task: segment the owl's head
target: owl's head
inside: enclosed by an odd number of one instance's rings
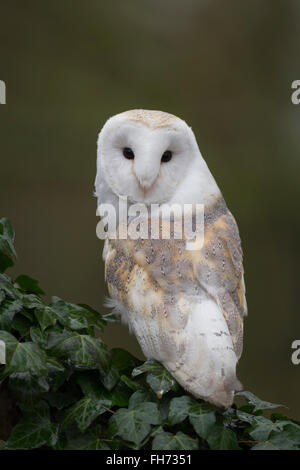
[[[192,130],[184,121],[173,115],[159,111],[139,110],[133,110],[124,112],[112,117],[106,122],[99,135],[98,144],[96,188],[96,194],[100,200],[102,194],[111,191],[116,196],[126,196],[131,203],[141,202],[148,204],[155,203],[160,204],[173,201],[178,202],[203,202],[188,200],[195,199],[194,193],[215,191],[217,187],[200,153]],[[180,200],[175,200],[179,192]]]

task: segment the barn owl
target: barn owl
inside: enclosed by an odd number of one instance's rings
[[[159,361],[188,392],[217,406],[231,406],[235,392],[242,387],[236,376],[236,366],[242,352],[243,332],[243,317],[247,314],[241,245],[237,225],[225,202],[219,189],[200,152],[192,129],[180,118],[162,111],[132,110],[115,115],[107,121],[99,134],[97,150],[97,173],[95,183],[95,193],[99,204],[111,204],[118,210],[118,198],[127,196],[128,204],[193,204],[200,203],[204,205],[204,242],[199,250],[186,250],[186,238],[179,239],[118,239],[108,238],[105,242],[103,253],[106,280],[110,297],[110,304],[135,335],[146,358]]]

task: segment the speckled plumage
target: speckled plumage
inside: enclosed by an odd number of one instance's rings
[[[186,189],[178,187],[169,199],[170,203],[190,201],[203,203],[205,207],[204,218],[204,243],[201,249],[194,251],[187,250],[185,234],[180,241],[171,236],[170,240],[158,239],[112,239],[106,240],[103,255],[105,263],[105,274],[112,305],[136,336],[146,357],[158,360],[168,369],[182,386],[196,397],[203,398],[217,405],[228,406],[232,403],[234,391],[240,389],[241,385],[236,377],[236,364],[241,355],[243,339],[243,318],[247,312],[240,239],[236,223],[202,158],[193,140],[193,135],[189,129],[187,134],[191,140],[191,153],[196,152],[195,162],[189,172],[190,183],[182,170],[182,179],[186,178]],[[148,139],[154,138],[158,129],[166,128],[167,133],[175,125],[180,127],[173,132],[186,132],[183,122],[174,116],[156,111],[133,110],[117,116],[117,122],[137,121],[139,125],[152,129]],[[101,188],[97,194],[100,201],[107,197]],[[195,187],[194,179],[199,171],[199,188]]]
[[[223,200],[218,200],[205,214],[204,244],[200,251],[189,251],[185,249],[185,239],[156,240],[146,239],[108,240],[105,252],[105,274],[110,296],[117,301],[117,308],[121,312],[128,311],[125,319],[141,344],[145,355],[163,362],[170,371],[186,389],[197,395],[192,378],[181,377],[181,369],[184,369],[184,355],[187,349],[188,338],[183,334],[194,306],[212,298],[219,306],[226,322],[229,331],[217,330],[212,333],[218,337],[230,335],[234,352],[238,359],[242,353],[243,333],[243,318],[246,313],[246,306],[243,276],[242,253],[238,231],[234,218],[228,210]],[[233,376],[229,378],[228,388],[239,388],[239,382]],[[221,390],[219,405],[225,401]]]

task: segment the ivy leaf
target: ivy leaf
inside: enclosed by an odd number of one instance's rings
[[[168,422],[172,425],[174,425],[182,422],[188,417],[190,408],[192,405],[194,401],[191,397],[187,396],[180,396],[182,397],[177,397],[172,399],[169,407]]]
[[[56,316],[54,311],[48,306],[43,306],[43,307],[35,309],[34,313],[38,321],[42,331],[44,331],[50,326],[51,326],[55,325],[56,321]]]
[[[102,387],[99,374],[95,371],[85,371],[85,372],[77,376],[77,381],[82,391],[86,396],[97,399],[102,399],[104,398],[112,400],[112,406],[118,406],[123,407],[128,405],[129,399],[132,392],[128,388],[125,384],[120,381],[113,389],[112,391],[108,391]]]
[[[113,323],[119,323],[121,322],[120,317],[120,315],[116,314],[112,312],[107,314],[102,315],[102,319],[106,322]]]
[[[77,373],[76,377],[76,381],[85,396],[96,399],[101,399],[104,397],[103,393],[103,389],[98,371],[85,371],[81,373]]]
[[[147,377],[146,381],[157,395],[160,398],[166,393],[172,390],[178,390],[178,384],[168,371],[159,363],[153,360],[149,360],[140,366],[135,368],[132,372],[132,376],[134,377],[146,372],[147,373]]]
[[[129,402],[128,406],[130,409],[134,409],[138,407],[140,405],[146,402],[152,402],[156,403],[156,400],[154,396],[148,391],[143,391],[139,390],[132,394],[129,400]]]
[[[83,304],[78,305],[68,302],[64,301],[57,297],[53,297],[52,302],[49,306],[55,314],[59,322],[64,326],[72,330],[80,330],[96,326],[101,329],[102,329],[103,322],[100,314],[87,305]]]
[[[129,407],[128,409],[122,408],[116,411],[110,421],[115,428],[115,433],[125,440],[133,442],[138,447],[151,430],[151,424],[159,424],[160,420],[159,412],[156,403],[143,403],[134,408]]]
[[[291,425],[288,425],[282,432],[278,433],[272,432],[269,439],[252,447],[252,450],[298,450],[300,445],[300,434],[299,429],[297,429]]]
[[[24,312],[23,310],[15,315],[11,325],[11,330],[15,330],[16,331],[23,337],[27,336],[33,322],[29,320],[27,314],[29,312],[26,312],[26,316],[25,317]]]
[[[152,446],[152,450],[199,450],[198,441],[185,434],[181,432],[177,432],[175,435],[171,433],[167,432],[159,432],[154,438]]]
[[[100,415],[106,412],[106,408],[109,408],[111,405],[111,401],[106,399],[102,400],[98,400],[88,397],[84,397],[69,409],[67,411],[63,420],[62,425],[63,429],[68,426],[73,422],[76,422],[81,432],[84,432],[95,419]]]
[[[121,381],[125,383],[127,386],[129,388],[134,391],[141,390],[145,389],[144,388],[143,384],[137,381],[133,381],[133,380],[124,375],[121,376]]]
[[[78,393],[76,389],[69,388],[69,390],[57,391],[52,391],[48,393],[44,396],[44,399],[49,403],[51,407],[58,408],[56,409],[61,410],[67,407],[76,402],[80,398]]]
[[[237,438],[234,432],[227,428],[223,426],[219,425],[215,425],[213,429],[210,432],[207,439],[210,449],[215,450],[239,450],[240,448],[238,445]]]
[[[112,360],[112,364],[119,373],[120,375],[129,373],[135,367],[140,364],[141,364],[141,361],[132,355],[132,354],[125,350],[120,348],[114,348],[111,350]]]
[[[9,220],[6,218],[1,218],[0,221],[0,272],[4,272],[7,268],[13,265],[13,258],[16,258],[16,252],[14,246],[14,232],[11,225]]]
[[[237,410],[236,414],[239,420],[243,421],[244,422],[248,422],[246,423],[253,424],[255,421],[255,415],[250,414],[243,411]]]
[[[18,299],[22,299],[22,295],[18,290],[12,283],[10,278],[6,275],[0,273],[0,285],[1,291],[6,293],[5,294],[6,296],[13,300]],[[1,264],[1,259],[0,262]]]
[[[57,297],[53,297],[52,302],[49,306],[56,316],[59,322],[64,326],[72,330],[80,330],[88,328],[88,322],[86,316],[87,311],[83,308],[74,304],[69,303],[64,301]]]
[[[252,417],[254,418],[252,422],[252,427],[248,431],[251,436],[254,440],[261,441],[266,441],[269,437],[272,431],[279,431],[283,428],[282,424],[278,424],[262,416],[257,416]]]
[[[40,295],[45,295],[45,292],[39,287],[38,282],[38,281],[26,275],[19,275],[15,280],[15,285],[24,291],[29,292],[33,294]]]
[[[51,388],[54,392],[58,390],[58,389],[65,381],[68,377],[69,371],[65,369],[65,368],[57,359],[48,357],[46,361],[47,371],[47,379],[51,387]]]
[[[78,306],[84,308],[86,312],[87,317],[90,319],[90,323],[97,327],[98,328],[102,331],[103,331],[103,325],[104,327],[107,323],[103,318],[103,316],[98,312],[91,307],[89,305],[80,303]]]
[[[111,365],[110,369],[107,373],[103,372],[104,373],[100,373],[100,376],[101,382],[108,391],[111,391],[116,385],[119,381],[120,380],[120,376],[119,372],[115,369],[115,367]]]
[[[104,370],[108,370],[110,363],[110,357],[103,342],[100,339],[92,337],[88,335],[65,331],[62,333],[58,333],[50,332],[48,339],[48,348],[51,354],[59,358],[69,359],[73,364],[80,367],[97,368],[101,368]]]
[[[39,402],[32,411],[24,413],[24,416],[14,428],[5,446],[5,449],[31,449],[38,448],[44,445],[53,446],[57,442],[58,436],[58,425],[51,423],[49,408],[45,402]]]
[[[5,300],[0,306],[0,328],[3,330],[10,331],[15,314],[21,311],[23,307],[21,302],[18,300]]]
[[[33,375],[29,372],[21,372],[17,373],[12,373],[9,378],[9,385],[10,389],[14,392],[14,395],[26,405],[34,405],[38,399],[42,397],[49,389],[49,385],[45,377]]]
[[[43,349],[46,348],[47,344],[47,335],[43,334],[43,333],[39,327],[31,327],[30,330],[30,336],[33,342]]]
[[[242,391],[244,392],[239,392],[235,395],[242,396],[250,403],[250,404],[254,406],[253,412],[259,411],[261,410],[272,409],[282,407],[284,407],[284,405],[276,404],[268,402],[261,400],[253,394],[252,393],[247,391]]]
[[[190,406],[189,413],[189,420],[197,434],[202,438],[206,440],[210,434],[214,426],[216,421],[216,417],[215,412],[211,406],[207,404],[197,403],[199,402],[195,402]]]
[[[216,421],[216,417],[214,409],[209,405],[205,403],[200,403],[188,396],[179,397],[173,398],[170,403],[168,418],[168,422],[173,425],[183,422],[188,417],[191,424],[196,432],[201,438],[206,439],[208,436]]]
[[[103,384],[107,390],[112,390],[119,381],[122,375],[129,373],[131,373],[132,369],[136,366],[141,362],[130,353],[120,348],[113,348],[111,351],[111,366],[109,371],[105,374],[101,374],[101,380]]]
[[[46,372],[47,368],[46,363],[46,356],[43,350],[40,349],[38,345],[32,342],[28,342],[22,343],[17,342],[14,351],[8,364],[6,372],[10,374],[16,372],[29,372],[42,375]]]
[[[43,305],[42,301],[37,295],[33,294],[23,294],[21,298],[22,303],[24,308],[31,309],[39,308],[43,307]]]
[[[69,439],[66,447],[64,448],[67,450],[110,450],[110,448],[107,444],[103,438],[101,438],[100,427],[96,425],[94,428],[85,433]]]
[[[109,396],[112,401],[112,405],[122,407],[127,406],[132,392],[131,391],[123,381],[121,380],[114,388],[110,393]]]

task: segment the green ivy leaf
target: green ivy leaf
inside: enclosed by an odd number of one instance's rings
[[[97,400],[89,397],[84,397],[69,409],[67,410],[64,418],[62,424],[63,429],[68,426],[75,421],[77,424],[81,432],[84,432],[95,419],[100,415],[106,412],[106,408],[109,408],[111,405],[111,401],[105,399],[101,400]]]
[[[101,368],[106,371],[108,370],[110,363],[110,357],[103,342],[100,339],[92,337],[88,335],[65,331],[64,333],[58,333],[50,332],[48,339],[48,348],[50,353],[56,357],[61,358],[68,359],[75,365],[80,367],[97,368]]]
[[[144,387],[143,383],[137,381],[134,381],[128,377],[124,375],[121,376],[121,381],[127,385],[127,387],[134,391],[140,390],[144,390],[145,387]]]
[[[113,406],[116,406],[123,407],[127,406],[132,392],[131,391],[125,383],[121,380],[114,388],[109,394],[109,396],[112,401]]]
[[[46,348],[47,344],[47,335],[43,333],[39,327],[31,327],[30,330],[30,336],[33,342],[43,349]]]
[[[0,221],[0,272],[4,272],[7,268],[13,265],[13,258],[16,258],[16,252],[14,246],[14,232],[11,225],[9,220],[6,218],[1,218]]]
[[[44,445],[53,446],[57,442],[58,436],[58,425],[51,423],[49,407],[46,403],[42,402],[36,404],[33,410],[24,414],[24,416],[14,428],[5,446],[5,449],[31,449],[38,448]]]
[[[16,287],[12,284],[11,280],[7,275],[3,274],[0,273],[0,287],[2,292],[4,292],[7,297],[13,300],[17,299],[21,300],[23,295],[22,295]]]
[[[255,421],[255,415],[253,415],[249,413],[243,412],[245,411],[240,411],[240,409],[236,411],[236,416],[237,414],[238,419],[244,422],[246,422],[250,424],[253,424]]]
[[[29,372],[21,372],[17,373],[12,373],[9,378],[9,386],[12,391],[17,398],[24,404],[33,406],[39,398],[41,398],[44,394],[48,392],[49,386],[46,377],[33,375]]]
[[[18,300],[6,300],[0,304],[0,328],[3,330],[10,331],[14,317],[17,313],[21,311],[23,307],[21,302]]]
[[[272,432],[269,439],[264,442],[259,443],[252,447],[252,450],[299,450],[300,442],[300,432],[298,428],[291,425],[287,425],[283,431],[279,433],[277,432]]]
[[[239,450],[240,448],[238,445],[237,438],[234,432],[227,428],[223,426],[219,425],[215,425],[213,429],[211,429],[207,439],[210,449],[215,450]]]
[[[112,391],[108,391],[102,387],[102,383],[100,381],[100,377],[97,371],[86,371],[78,375],[76,379],[82,391],[86,396],[97,399],[110,399],[112,402],[112,406],[118,406],[123,407],[127,406],[132,392],[128,388],[124,383],[120,381],[113,389]]]
[[[285,424],[289,423],[288,421],[282,422],[274,422],[262,416],[253,416],[252,427],[248,431],[250,435],[254,440],[261,441],[266,441],[269,437],[272,431],[278,432],[282,430]]]
[[[24,315],[24,311],[22,310],[21,312],[16,314],[13,319],[11,326],[11,330],[13,331],[14,330],[18,332],[21,336],[22,337],[26,337],[27,339],[32,324],[33,322],[29,319],[28,318],[27,313],[29,312],[26,312],[26,316]]]
[[[128,409],[122,408],[116,411],[111,420],[113,425],[115,426],[116,434],[125,440],[133,442],[137,446],[139,446],[151,430],[151,424],[159,424],[160,420],[159,412],[156,403],[143,403],[134,408],[129,407]]]
[[[29,309],[42,308],[43,306],[42,300],[36,295],[34,294],[23,294],[21,298],[22,303],[24,308]]]
[[[112,360],[112,364],[117,371],[118,371],[120,375],[125,374],[131,372],[133,368],[142,363],[141,362],[141,361],[132,355],[132,354],[125,350],[120,348],[114,348],[111,350]]]
[[[196,432],[201,438],[206,439],[208,436],[216,421],[216,416],[213,407],[205,403],[201,403],[188,396],[182,396],[171,399],[168,417],[168,422],[173,425],[183,422],[188,417],[191,424]]]
[[[216,417],[215,412],[211,406],[207,404],[203,403],[194,402],[190,407],[189,412],[189,420],[197,434],[202,438],[206,440],[214,427],[216,421]]]
[[[194,402],[194,401],[191,397],[187,396],[180,396],[182,397],[177,397],[172,399],[170,402],[168,417],[168,422],[172,425],[174,425],[182,422],[189,416],[189,412],[190,408]]]
[[[67,450],[110,450],[109,443],[105,442],[105,439],[101,438],[100,426],[94,426],[96,427],[85,433],[69,439],[66,447],[64,448]]]
[[[17,342],[14,351],[8,364],[6,368],[7,373],[29,372],[42,375],[46,373],[47,368],[46,363],[46,355],[42,349],[36,344],[32,342],[28,342],[22,343]]]
[[[147,382],[160,399],[164,394],[172,390],[174,391],[178,389],[178,385],[174,378],[171,375],[161,364],[156,361],[148,360],[143,364],[135,368],[132,372],[132,376],[135,377],[143,373],[147,373]]]
[[[78,306],[84,308],[88,319],[89,319],[91,324],[96,327],[102,331],[103,331],[103,326],[104,326],[108,323],[103,319],[103,315],[102,315],[91,307],[89,305],[80,303]]]
[[[168,432],[159,432],[154,438],[152,446],[152,450],[198,450],[199,446],[197,440],[190,437],[182,432],[178,432],[175,434]]]
[[[57,297],[53,297],[52,302],[49,306],[55,314],[59,322],[64,326],[72,330],[81,330],[96,326],[102,330],[103,321],[100,314],[87,305],[83,304],[78,305],[68,302],[66,302]]]
[[[101,376],[101,380],[103,384],[107,390],[112,390],[119,381],[122,375],[126,374],[130,374],[133,368],[142,362],[140,361],[128,352],[120,348],[115,348],[111,350],[111,363],[110,370],[106,374],[102,373]]]
[[[104,393],[103,387],[101,383],[100,378],[98,371],[85,371],[77,373],[76,377],[76,381],[85,396],[96,399],[101,399],[104,397],[103,393]]]
[[[56,316],[54,311],[48,306],[43,306],[43,307],[35,309],[34,313],[38,321],[42,331],[45,331],[48,327],[53,326],[55,325],[56,321]]]
[[[102,318],[105,322],[114,323],[120,323],[120,315],[116,314],[115,314],[111,312],[112,313],[110,313],[103,315],[102,314]]]
[[[26,275],[19,275],[15,280],[15,285],[24,291],[29,292],[33,294],[40,295],[45,295],[45,292],[39,287],[38,282],[38,281]]]
[[[250,403],[250,404],[254,406],[253,412],[259,411],[261,410],[272,409],[282,407],[284,407],[284,405],[276,404],[268,402],[261,400],[252,393],[247,391],[242,391],[244,392],[239,392],[235,395],[242,396]]]
[[[61,410],[75,403],[80,398],[79,394],[76,389],[69,387],[69,389],[60,391],[60,390],[56,391],[52,391],[48,393],[44,396],[44,399],[48,402],[50,406],[59,410]]]
[[[67,370],[65,368],[57,359],[48,357],[46,361],[47,371],[47,379],[51,387],[51,390],[56,391],[58,390],[68,377],[68,376],[70,372]]]
[[[89,323],[86,317],[86,315],[90,313],[85,309],[79,306],[64,301],[57,297],[53,297],[52,302],[49,306],[55,314],[59,322],[64,326],[72,330],[80,330],[88,328]]]
[[[155,397],[148,391],[144,391],[138,390],[131,395],[128,406],[130,409],[134,409],[138,407],[140,405],[146,402],[152,402],[157,403],[157,401]]]

